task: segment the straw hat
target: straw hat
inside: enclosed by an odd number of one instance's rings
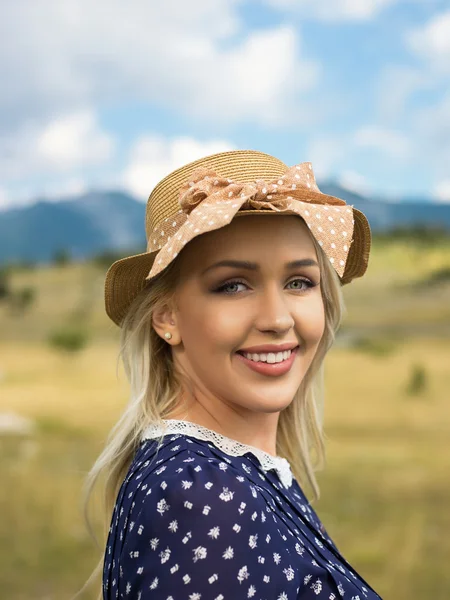
[[[257,214],[274,215],[296,215],[302,217],[335,269],[343,286],[364,274],[367,269],[371,242],[371,231],[365,215],[341,199],[321,193],[316,183],[311,163],[305,162],[289,168],[280,160],[262,152],[251,150],[239,150],[215,154],[192,162],[170,173],[155,186],[147,202],[146,217],[147,252],[121,259],[112,264],[107,273],[105,283],[105,306],[108,316],[120,327],[131,303],[141,290],[172,261],[189,241],[204,233],[218,229],[230,223],[234,217]]]

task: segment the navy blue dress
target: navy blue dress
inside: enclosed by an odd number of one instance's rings
[[[166,419],[163,442],[158,450],[156,437],[162,430],[155,424],[147,429],[118,494],[112,517],[103,565],[103,600],[237,600],[251,598],[258,600],[380,600],[379,596],[344,559],[326,531],[291,472],[287,461],[223,436],[202,426],[181,420]]]

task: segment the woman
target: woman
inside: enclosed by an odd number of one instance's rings
[[[131,388],[131,399],[90,475],[89,486],[105,471],[107,477],[106,496],[112,516],[103,564],[103,599],[232,600],[251,598],[272,600],[317,599],[373,600],[380,597],[343,558],[307,499],[303,488],[309,484],[316,500],[320,495],[314,472],[324,465],[322,376],[323,361],[341,321],[343,306],[341,287],[367,270],[371,236],[365,216],[342,200],[319,192],[310,162],[289,168],[277,159],[257,151],[237,151],[208,156],[171,173],[154,188],[146,207],[147,253],[116,261],[108,271],[105,287],[106,312],[122,329],[121,353]]]

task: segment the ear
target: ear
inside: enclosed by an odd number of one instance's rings
[[[180,342],[180,338],[177,325],[176,313],[174,309],[166,305],[158,308],[153,312],[152,319],[152,326],[161,338],[165,341],[169,341],[164,336],[165,332],[169,332],[173,335],[169,342],[173,345]]]

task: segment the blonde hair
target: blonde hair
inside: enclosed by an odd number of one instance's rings
[[[130,399],[122,415],[110,432],[103,450],[92,467],[85,481],[84,494],[84,513],[87,526],[97,545],[101,549],[91,526],[88,510],[92,493],[101,475],[105,478],[103,499],[104,517],[104,534],[106,539],[116,498],[145,428],[151,423],[165,418],[177,405],[183,383],[189,385],[173,367],[171,348],[156,332],[152,325],[152,315],[158,309],[175,303],[179,266],[178,257],[146,287],[135,298],[122,324],[118,360],[122,359],[127,378],[130,385]],[[300,486],[307,484],[312,488],[314,500],[320,499],[320,491],[314,472],[324,468],[326,461],[323,427],[324,405],[324,358],[333,343],[345,310],[341,284],[337,274],[320,246],[310,232],[315,247],[321,274],[321,291],[324,304],[325,330],[310,366],[290,405],[280,412],[276,444],[277,454],[287,459]],[[102,557],[82,590],[101,573],[103,561]]]

